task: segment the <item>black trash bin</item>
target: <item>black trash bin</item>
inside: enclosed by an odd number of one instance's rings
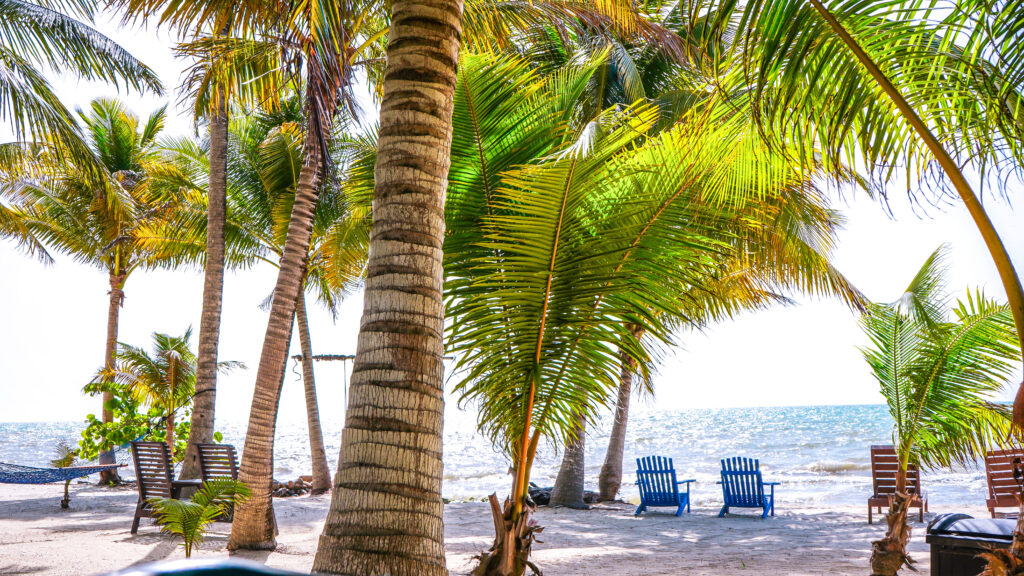
[[[108,576],[303,576],[299,573],[274,569],[251,561],[228,559],[191,559],[154,563],[136,567],[132,567],[106,575]]]
[[[1007,549],[1011,546],[1016,520],[983,518],[978,520],[966,514],[942,514],[933,519],[927,527],[926,542],[930,544],[931,576],[975,576],[983,570],[986,564],[979,554],[997,548]]]

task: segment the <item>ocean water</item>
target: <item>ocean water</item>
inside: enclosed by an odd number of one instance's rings
[[[624,467],[626,472],[620,497],[627,500],[639,497],[633,483],[636,457],[658,455],[673,457],[679,478],[697,478],[692,490],[695,505],[713,506],[722,499],[717,484],[720,458],[736,456],[759,458],[765,479],[783,483],[776,488],[778,505],[810,506],[863,505],[871,489],[869,445],[891,443],[891,419],[883,405],[750,408],[664,411],[653,409],[638,409],[630,417]],[[474,430],[475,415],[461,411],[446,420],[443,495],[452,499],[478,499],[492,492],[507,494],[510,484],[509,461]],[[0,423],[0,461],[46,466],[59,438],[75,444],[82,422]],[[987,493],[983,469],[976,466],[969,469],[926,471],[922,478],[932,507],[938,510],[965,505],[982,506]],[[310,471],[306,425],[297,422],[279,424],[275,444],[275,478],[288,480]],[[610,418],[587,430],[587,487],[595,489],[610,430]],[[532,478],[538,485],[552,485],[562,456],[553,446],[541,445]],[[341,422],[323,421],[329,463],[333,469],[340,445]],[[218,426],[229,443],[242,447],[245,427],[244,422],[227,422]]]

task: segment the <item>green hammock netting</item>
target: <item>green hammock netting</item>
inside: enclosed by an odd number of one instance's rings
[[[67,468],[43,468],[19,465],[0,462],[0,483],[19,484],[41,484],[64,481],[86,476],[105,470],[116,468],[121,464],[112,464],[66,467]]]

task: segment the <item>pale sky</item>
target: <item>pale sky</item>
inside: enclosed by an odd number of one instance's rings
[[[879,403],[881,398],[857,347],[865,343],[855,316],[839,303],[802,298],[801,305],[748,314],[698,334],[679,334],[680,347],[666,358],[655,380],[658,409],[757,406]],[[86,413],[99,411],[100,399],[86,397],[80,390],[103,363],[108,289],[106,274],[59,256],[55,265],[48,268],[18,252],[10,242],[0,241],[0,385],[4,400],[0,405],[0,421],[82,421]],[[895,301],[925,259],[940,243],[952,244],[950,285],[958,296],[969,286],[982,286],[990,297],[1005,298],[998,276],[978,232],[960,204],[928,211],[929,217],[921,218],[912,210],[898,186],[891,193],[896,220],[889,218],[881,206],[861,193],[838,203],[850,221],[841,236],[834,263],[872,300]],[[219,379],[217,418],[237,423],[246,421],[268,315],[257,307],[273,288],[277,269],[267,266],[227,274],[219,359],[244,361],[250,368]],[[125,285],[125,305],[121,312],[119,341],[148,347],[152,331],[180,334],[191,324],[197,343],[203,279],[200,270],[135,272]],[[353,354],[362,302],[358,294],[343,304],[336,323],[324,309],[310,304],[313,353]],[[121,30],[106,22],[100,28],[153,68],[170,88],[176,86],[183,65],[170,54],[171,39],[145,30]],[[986,196],[986,205],[1019,270],[1024,269],[1024,230],[1020,216],[1005,201]],[[339,418],[344,411],[342,365],[316,364],[321,411],[325,418]],[[58,78],[54,83],[65,103],[84,107],[96,96],[117,96],[112,88]],[[301,384],[290,361],[281,404],[281,421],[305,421]],[[120,95],[140,117],[177,96]],[[174,105],[165,135],[187,135],[192,131],[189,115]],[[455,413],[455,400],[448,398],[449,416],[467,424],[471,419]],[[639,410],[653,409],[655,401],[639,402]],[[1012,199],[1021,198],[1019,185],[1009,191]]]

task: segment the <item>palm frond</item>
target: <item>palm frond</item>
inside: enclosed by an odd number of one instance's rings
[[[138,90],[148,90],[158,94],[162,93],[162,85],[156,73],[111,40],[94,29],[46,5],[18,0],[0,0],[0,43],[4,48],[29,60],[48,67],[58,72],[68,72],[89,80],[96,80],[120,86],[123,81],[125,86]]]

